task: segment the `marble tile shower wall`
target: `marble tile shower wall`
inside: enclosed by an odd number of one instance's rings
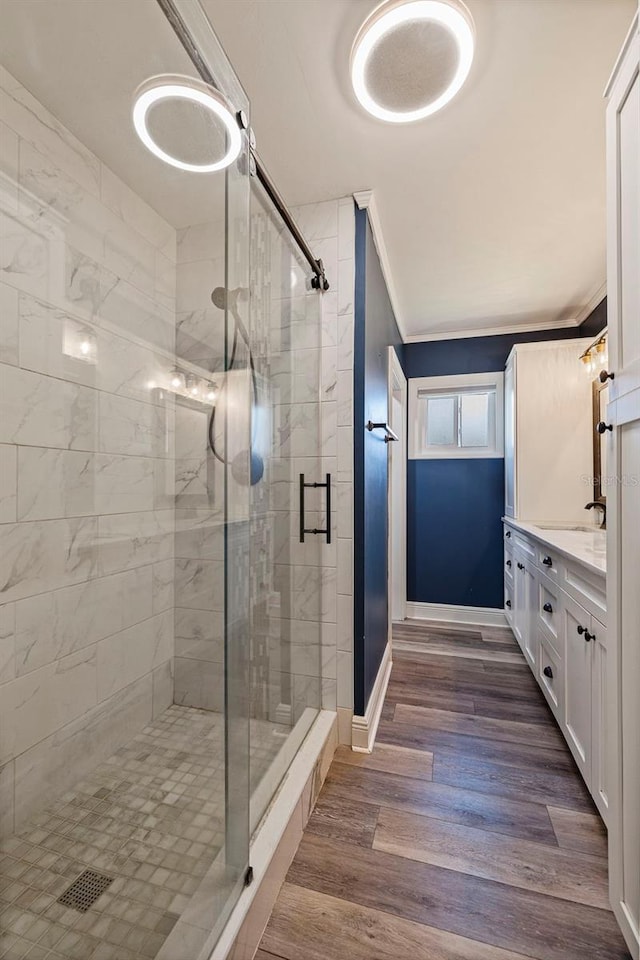
[[[355,222],[353,197],[295,207],[294,216],[316,255],[323,259],[332,288],[322,296],[321,417],[322,447],[322,472],[332,474],[332,547],[323,549],[322,651],[323,705],[325,709],[339,709],[339,734],[342,742],[350,742],[350,719],[353,709],[353,323],[355,268]]]
[[[175,340],[175,232],[4,70],[0,75],[0,386],[3,415],[0,427],[0,791],[3,832],[20,826],[33,811],[79,778],[172,702],[174,507],[174,402],[159,388],[171,370]]]

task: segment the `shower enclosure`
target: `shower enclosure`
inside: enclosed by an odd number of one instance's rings
[[[325,530],[328,489],[320,472],[320,292],[312,288],[310,268],[269,196],[252,174],[248,101],[200,6],[194,0],[150,1],[0,0],[0,729],[0,957],[191,960],[208,955],[245,884],[250,883],[250,839],[321,707],[321,567],[326,534]],[[157,102],[147,113],[147,134],[176,164],[152,152],[133,129],[132,106],[140,87],[161,76],[194,91],[209,77],[238,121],[239,149],[231,164],[213,172],[196,169],[222,161],[235,136],[205,104],[176,97]]]

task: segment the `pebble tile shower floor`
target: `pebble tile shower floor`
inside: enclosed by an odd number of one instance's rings
[[[224,727],[221,715],[175,704],[74,788],[15,835],[0,844],[0,957],[4,960],[130,960],[155,957],[224,842]],[[252,781],[256,782],[267,769],[285,740],[284,729],[266,722],[252,721],[251,740]],[[115,879],[85,914],[56,901],[87,868]]]

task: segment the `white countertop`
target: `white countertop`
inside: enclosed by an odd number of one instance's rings
[[[594,526],[593,530],[546,529],[533,523],[518,521],[508,517],[503,517],[504,522],[515,529],[530,535],[539,541],[578,562],[597,574],[606,575],[606,532]]]

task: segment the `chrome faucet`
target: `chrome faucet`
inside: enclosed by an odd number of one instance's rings
[[[586,504],[585,509],[590,510],[593,508],[600,508],[602,511],[602,522],[599,528],[605,530],[606,528],[606,503],[599,501],[593,501]]]

